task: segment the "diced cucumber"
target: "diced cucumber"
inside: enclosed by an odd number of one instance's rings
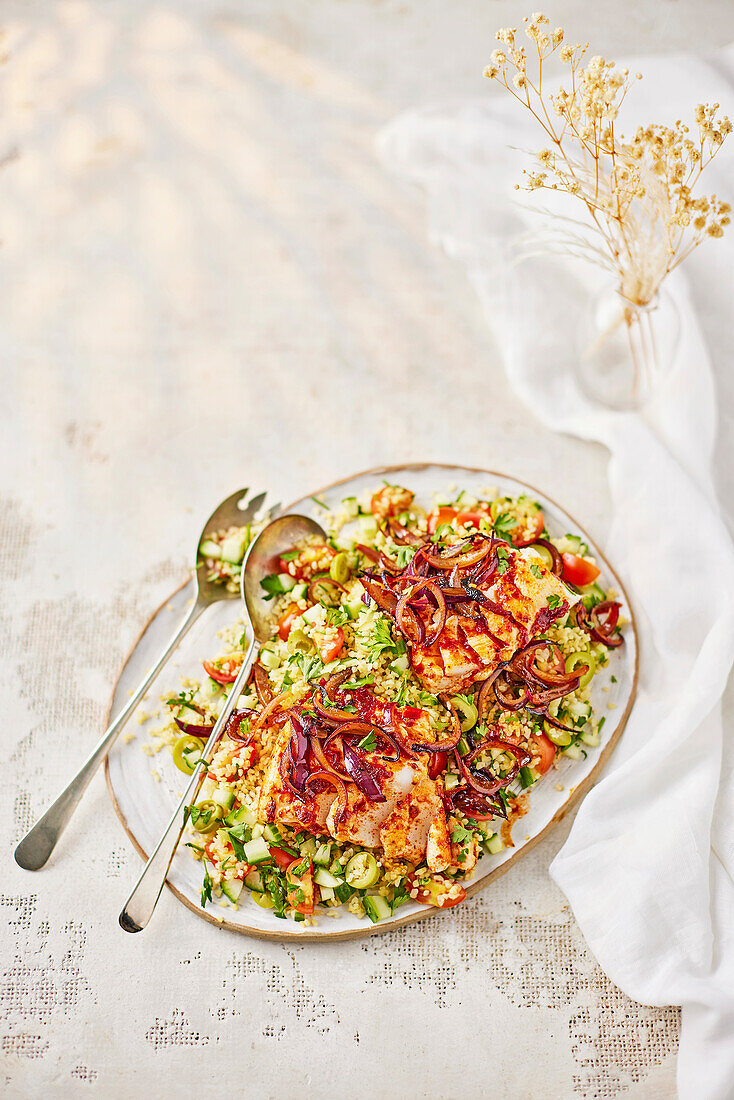
[[[563,750],[563,754],[571,759],[577,760],[581,758],[582,752],[577,744],[572,744]]]
[[[349,884],[345,883],[334,888],[334,895],[340,903],[344,903],[346,901],[353,895],[354,891],[352,887]]]
[[[590,747],[599,747],[601,738],[598,731],[586,730],[581,737],[582,742]]]
[[[562,708],[566,715],[575,722],[583,720],[585,723],[591,715],[592,708],[591,703],[587,701],[583,701],[570,697],[566,697],[563,702]]]
[[[490,854],[499,854],[504,848],[504,843],[498,833],[494,833],[485,843],[485,847]]]
[[[344,878],[333,875],[323,867],[319,867],[314,874],[314,880],[320,887],[334,888],[344,883]]]
[[[280,663],[280,659],[273,651],[266,648],[260,650],[259,661],[266,669],[274,669],[279,667]]]
[[[220,559],[222,556],[222,549],[217,543],[210,539],[204,539],[201,543],[199,549],[200,556],[205,558]]]
[[[334,899],[335,895],[334,890],[328,887],[321,886],[320,890],[322,902],[330,901]]]
[[[360,531],[363,537],[363,541],[369,541],[375,538],[378,532],[378,528],[376,520],[373,516],[365,516],[360,518],[359,524]]]
[[[582,603],[586,609],[590,609],[605,599],[605,595],[604,591],[596,582],[581,589],[581,599]]]
[[[281,848],[285,843],[276,824],[268,824],[263,827],[262,835],[267,842]]]
[[[309,586],[304,582],[298,582],[291,590],[291,595],[294,601],[297,601],[305,597]]]
[[[251,827],[255,825],[257,820],[253,810],[246,806],[242,806],[230,813],[225,820],[225,824],[229,826],[244,824]]]
[[[244,844],[244,850],[245,858],[249,864],[256,865],[270,859],[270,852],[267,844],[262,837],[254,837],[252,840]]]
[[[366,895],[362,900],[365,911],[372,923],[376,923],[383,919],[388,918],[391,914],[391,907],[385,898],[379,895]]]
[[[321,844],[317,849],[313,857],[314,866],[328,868],[331,858],[331,850],[332,846],[330,842],[329,843]]]
[[[317,848],[317,843],[313,837],[309,837],[299,845],[300,854],[304,855],[308,855],[312,857],[315,855]]]
[[[589,549],[579,536],[570,534],[565,534],[565,545],[567,548],[566,552],[573,553],[577,555],[581,555]]]
[[[265,888],[262,876],[260,872],[256,870],[252,870],[246,875],[244,881],[245,885],[251,890],[257,892],[264,892]]]
[[[221,555],[224,560],[233,564],[237,564],[241,563],[250,540],[250,527],[245,527],[238,530],[225,538],[222,543],[221,550]]]
[[[519,769],[518,777],[520,784],[523,789],[529,788],[535,781],[535,776],[530,767],[525,766]]]
[[[332,875],[343,875],[344,870],[344,866],[340,862],[339,856],[336,856],[328,868]]]
[[[302,617],[304,621],[309,624],[313,624],[324,621],[324,611],[321,604],[315,604],[303,612]]]
[[[223,880],[221,884],[222,893],[232,902],[237,902],[243,888],[243,884],[242,880],[237,879],[235,880]]]
[[[486,842],[494,833],[493,828],[489,821],[476,821],[476,828]]]
[[[214,789],[211,795],[211,799],[215,801],[227,811],[231,810],[234,803],[234,791],[230,788],[219,786]]]
[[[290,574],[284,573],[279,573],[278,577],[285,592],[289,592],[295,588],[297,583],[295,579]]]
[[[444,785],[445,790],[450,790],[460,784],[460,777],[454,773],[446,772],[443,777]]]
[[[401,673],[407,672],[409,667],[409,661],[407,655],[405,654],[393,660],[391,667],[392,669]]]
[[[356,620],[361,611],[365,608],[365,605],[361,598],[351,600],[342,605],[352,621]]]

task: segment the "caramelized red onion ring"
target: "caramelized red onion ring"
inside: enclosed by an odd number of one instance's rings
[[[214,723],[210,724],[205,724],[187,723],[174,716],[174,721],[181,731],[191,736],[207,739],[211,733],[214,727]]]
[[[555,576],[561,577],[563,570],[563,560],[561,555],[557,548],[548,540],[540,538],[534,540],[530,543],[525,545],[531,548],[534,546],[541,546],[550,554],[552,561],[551,570]]]
[[[342,683],[346,681],[353,673],[353,669],[343,669],[332,674],[326,681],[324,685],[324,691],[331,702],[335,702],[335,693]]]
[[[507,812],[501,800],[481,795],[476,791],[466,786],[460,786],[454,788],[450,793],[451,805],[469,817],[481,821],[487,820],[499,816],[507,819]]]
[[[464,567],[475,565],[487,557],[492,548],[492,542],[482,536],[474,536],[459,543],[438,555],[425,552],[425,560],[435,568],[443,570],[453,569],[455,566]],[[479,541],[477,546],[473,546],[475,538]]]
[[[367,594],[377,605],[382,610],[392,617],[394,617],[398,601],[398,598],[393,591],[370,574],[364,572],[360,574],[359,578]]]
[[[344,781],[336,774],[332,771],[323,769],[312,772],[306,779],[304,783],[304,789],[306,792],[313,782],[320,781],[330,784],[337,792],[337,796],[338,810],[334,816],[335,823],[339,823],[342,819],[346,810],[347,802],[347,793]]]
[[[354,718],[354,713],[338,707],[330,707],[324,704],[325,690],[324,687],[317,689],[321,695],[321,701],[317,697],[317,692],[314,693],[313,701],[313,705],[316,712],[320,717],[332,722],[351,722]]]
[[[398,545],[422,547],[430,540],[426,537],[422,537],[410,531],[404,526],[393,519],[388,519],[386,524],[388,533],[393,542]]]
[[[240,733],[240,725],[243,720],[255,712],[247,708],[233,712],[228,719],[224,729],[224,735],[233,740],[245,743],[249,743],[251,739],[251,732],[249,731],[245,734]]]
[[[265,725],[274,713],[278,711],[283,702],[288,696],[288,692],[286,691],[274,697],[256,717],[251,728],[251,732],[254,733]],[[283,712],[284,717],[287,712]]]
[[[337,776],[343,781],[349,781],[349,776],[341,772],[332,761],[329,760],[320,741],[317,737],[310,735],[310,747],[316,759],[324,770]]]
[[[258,661],[253,666],[253,671],[252,675],[256,694],[259,701],[263,706],[267,705],[274,697],[274,692],[267,672]]]
[[[620,602],[607,600],[600,603],[588,613],[589,626],[584,626],[592,638],[610,648],[615,648],[624,644],[624,639],[621,634],[617,632],[617,627],[621,606]]]
[[[397,603],[395,617],[396,624],[403,634],[410,638],[413,627],[413,623],[407,628],[409,605],[423,591],[428,592],[436,602],[436,610],[433,616],[430,634],[426,633],[425,640],[425,645],[433,645],[441,635],[446,619],[446,602],[440,586],[433,580],[426,578],[422,578],[415,581],[411,586],[406,588]],[[418,618],[414,610],[412,616],[414,621]]]
[[[359,754],[355,750],[352,746],[345,742],[342,747],[343,756],[345,768],[352,780],[370,802],[382,802],[386,801],[373,767]]]

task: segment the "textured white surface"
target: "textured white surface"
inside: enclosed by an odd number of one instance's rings
[[[231,1084],[233,1065],[253,1098],[343,1094],[357,1080],[378,1096],[477,1097],[481,1095],[669,1097],[673,1088],[678,1011],[635,1006],[600,973],[547,870],[565,827],[432,936],[420,925],[384,939],[324,948],[251,945],[199,923],[166,893],[151,927],[137,939],[119,932],[115,919],[139,865],[109,806],[101,776],[93,783],[50,867],[33,877],[10,863],[10,846],[73,770],[99,732],[115,670],[148,614],[183,576],[201,516],[236,484],[267,485],[282,499],[369,464],[427,458],[507,469],[561,500],[603,544],[608,524],[604,449],[547,431],[513,397],[463,274],[427,245],[421,206],[382,171],[373,153],[374,132],[402,106],[485,89],[480,78],[494,26],[518,17],[517,3],[253,3],[243,15],[239,5],[113,3],[5,3],[10,60],[0,71],[0,154],[12,157],[0,172],[0,264],[3,276],[2,573],[4,748],[0,818],[6,853],[0,1001],[3,1090],[8,1096],[132,1096],[152,1086],[161,1096]],[[608,19],[611,50],[682,47],[695,29],[704,48],[733,37],[732,12],[719,2],[590,5],[562,2],[553,14],[597,38]],[[714,287],[702,303],[724,346],[727,332]]]

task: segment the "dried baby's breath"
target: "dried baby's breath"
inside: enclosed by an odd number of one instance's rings
[[[672,127],[654,123],[640,128],[628,139],[616,131],[619,110],[632,84],[642,77],[599,56],[587,58],[589,43],[566,43],[563,28],[551,29],[548,18],[541,12],[524,18],[524,34],[530,45],[518,41],[516,28],[502,28],[495,33],[499,44],[484,75],[499,82],[533,115],[547,135],[547,145],[537,155],[537,167],[526,172],[526,190],[554,190],[576,196],[583,202],[601,242],[599,247],[580,246],[581,250],[618,273],[621,294],[637,306],[650,302],[665,277],[706,237],[719,238],[730,221],[730,206],[715,195],[698,196],[693,193],[702,171],[711,161],[732,129],[728,116],[719,117],[719,103],[697,105],[692,128],[678,120]],[[568,78],[555,94],[543,87],[545,65],[553,54],[568,70]],[[566,240],[579,247],[579,235],[568,234]]]

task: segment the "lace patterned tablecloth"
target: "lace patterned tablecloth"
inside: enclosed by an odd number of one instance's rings
[[[252,1098],[350,1094],[421,1097],[669,1097],[674,1089],[678,1009],[640,1007],[613,986],[596,965],[546,868],[566,835],[565,823],[487,891],[457,909],[393,934],[340,944],[296,947],[253,941],[207,926],[165,893],[149,929],[135,938],[120,932],[116,916],[140,866],[97,776],[49,867],[33,876],[11,863],[10,848],[78,764],[101,730],[115,671],[148,615],[182,579],[202,516],[238,484],[272,488],[274,499],[289,499],[360,467],[427,458],[505,470],[544,488],[602,540],[608,523],[604,450],[546,431],[511,393],[463,274],[425,242],[421,204],[378,166],[373,135],[403,104],[432,93],[425,67],[453,24],[431,8],[425,37],[418,6],[318,3],[297,23],[288,4],[253,4],[250,18],[218,4],[75,3],[7,6],[9,60],[1,69],[0,264],[3,270],[2,537],[0,580],[4,690],[0,817],[4,848],[0,976],[0,1088],[6,1096],[174,1096],[236,1088]],[[456,6],[489,34],[483,5]],[[452,64],[440,54],[441,93],[451,89]],[[487,50],[465,49],[465,64],[482,66]]]

